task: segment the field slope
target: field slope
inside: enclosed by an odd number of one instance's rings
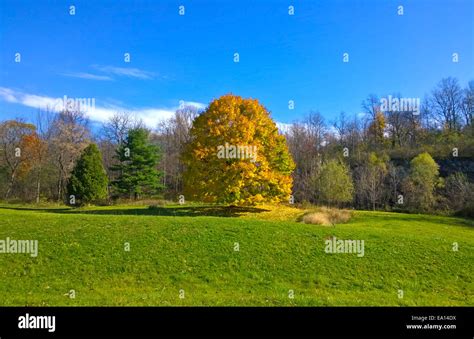
[[[378,212],[357,212],[349,223],[328,227],[304,224],[296,220],[303,211],[286,207],[268,207],[231,210],[216,206],[171,206],[150,208],[137,206],[99,207],[78,209],[60,208],[33,208],[11,205],[0,205],[0,239],[34,239],[39,241],[39,252],[37,258],[26,254],[0,254],[0,305],[49,305],[301,305],[305,306],[346,305],[473,305],[474,222],[458,218]],[[342,239],[357,239],[365,241],[365,253],[363,257],[352,254],[326,254],[324,240],[333,236]],[[67,295],[72,290],[76,291],[74,300]],[[459,247],[459,251],[452,251],[455,241]],[[130,243],[130,251],[125,251],[125,243]],[[294,292],[294,298],[289,298],[290,289]],[[403,290],[403,298],[399,298],[399,290]]]

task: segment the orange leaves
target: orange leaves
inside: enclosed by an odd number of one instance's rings
[[[32,169],[40,164],[44,157],[47,149],[45,142],[41,140],[35,132],[33,132],[30,134],[22,136],[20,143],[21,154],[23,158],[18,171],[18,177],[23,177],[27,175]]]

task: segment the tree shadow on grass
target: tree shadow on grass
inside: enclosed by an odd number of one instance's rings
[[[71,207],[64,207],[52,208],[32,207],[27,207],[7,206],[0,206],[0,209],[10,210],[27,211],[39,212],[54,213],[67,213],[73,210]]]
[[[77,208],[56,208],[52,209],[17,207],[8,207],[0,206],[1,209],[21,210],[52,213],[71,214],[109,215],[138,215],[161,216],[197,217],[198,216],[232,217],[238,217],[248,213],[260,213],[270,211],[262,208],[252,207],[226,206],[211,205],[209,206],[171,206],[167,207],[155,206],[151,206],[147,208],[118,208],[114,209],[110,208],[92,210]]]
[[[259,213],[269,211],[261,208],[251,207],[223,206],[175,206],[169,207],[151,206],[148,208],[112,209],[94,210],[80,210],[70,212],[72,213],[78,213],[104,215],[139,215],[162,216],[196,217],[199,216],[231,217],[238,217],[247,213]]]

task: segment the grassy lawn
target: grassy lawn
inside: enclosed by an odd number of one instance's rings
[[[39,252],[36,258],[26,254],[0,254],[0,305],[49,305],[306,305],[310,306],[337,305],[473,305],[474,221],[457,218],[377,212],[356,212],[349,223],[329,227],[304,224],[297,221],[304,211],[295,208],[269,206],[227,209],[216,206],[169,206],[149,208],[145,206],[120,206],[85,208],[72,210],[68,208],[40,208],[12,205],[0,205],[0,239],[38,239]],[[326,254],[324,240],[332,235],[340,239],[359,239],[365,241],[365,256],[359,257],[355,254]],[[66,293],[75,289],[76,297],[72,300]],[[459,251],[452,251],[453,242],[459,243]],[[130,252],[124,250],[124,242],[130,242]],[[288,297],[289,289],[294,291],[294,299]],[[398,298],[398,290],[403,290],[404,298]],[[239,251],[234,250],[235,243],[239,243]],[[184,298],[180,298],[180,290],[184,290]]]

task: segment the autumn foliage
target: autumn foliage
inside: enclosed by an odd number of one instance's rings
[[[186,147],[183,157],[183,161],[186,166],[186,170],[184,174],[184,184],[185,196],[198,200],[234,204],[252,204],[262,202],[278,202],[288,200],[292,190],[292,179],[291,174],[295,166],[287,147],[285,137],[279,134],[277,127],[266,109],[255,99],[245,99],[230,94],[221,97],[211,102],[206,111],[196,118],[190,133],[191,139]]]

